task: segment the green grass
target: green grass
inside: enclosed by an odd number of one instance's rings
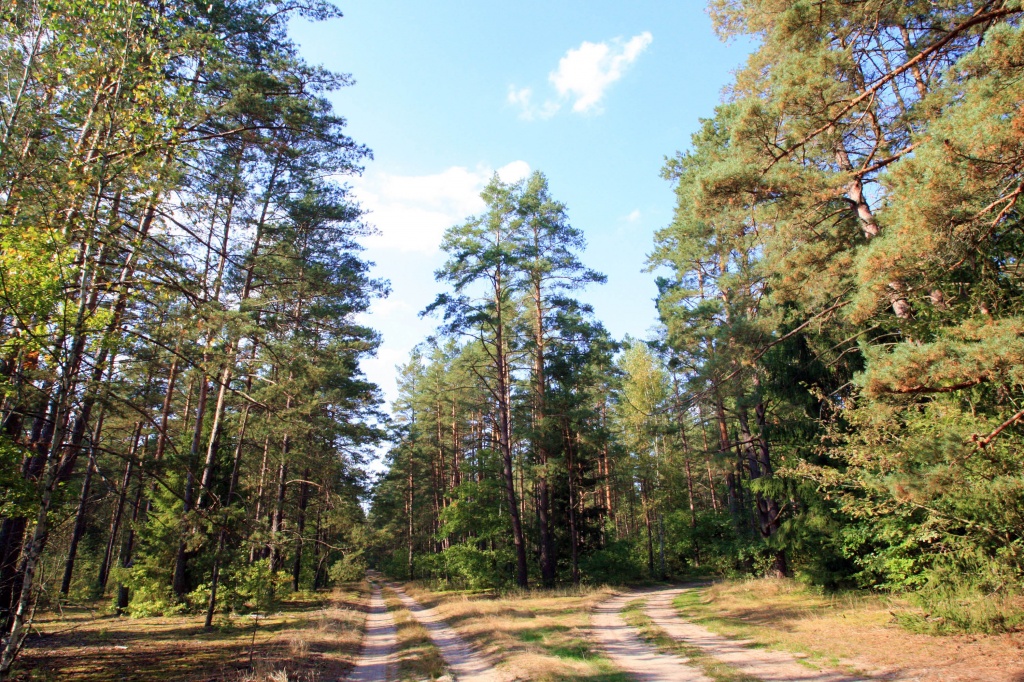
[[[516,633],[517,638],[526,643],[538,644],[548,653],[559,658],[574,660],[591,660],[597,657],[591,650],[589,644],[585,639],[567,634],[573,629],[563,624],[522,630]]]
[[[748,647],[783,652],[793,655],[797,663],[812,670],[828,667],[845,670],[852,675],[859,675],[863,673],[833,654],[802,642],[789,642],[785,644],[765,640],[766,628],[777,627],[778,623],[789,622],[795,618],[815,616],[838,608],[851,607],[861,602],[862,596],[856,593],[823,594],[804,586],[791,587],[779,598],[737,602],[735,596],[728,596],[730,606],[755,604],[765,612],[754,622],[748,622],[740,618],[721,612],[721,603],[707,600],[706,590],[686,590],[676,597],[672,604],[679,615],[689,621],[706,627],[717,634],[736,639],[749,640]],[[854,614],[842,615],[842,624],[853,622]],[[899,611],[889,611],[895,615]]]

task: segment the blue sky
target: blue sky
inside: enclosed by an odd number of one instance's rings
[[[701,117],[710,116],[733,72],[745,59],[752,45],[743,41],[720,42],[700,0],[625,2],[565,0],[543,2],[524,0],[515,3],[393,0],[336,0],[345,17],[317,24],[295,21],[291,30],[306,60],[354,76],[356,84],[331,96],[338,112],[349,120],[348,134],[375,151],[363,177],[352,182],[380,235],[365,240],[367,259],[376,262],[375,275],[392,281],[392,296],[375,304],[368,320],[385,338],[377,357],[363,364],[368,376],[382,387],[389,401],[395,394],[394,366],[407,358],[411,348],[431,332],[437,321],[417,316],[440,290],[432,274],[445,258],[437,247],[444,229],[483,209],[477,194],[494,171],[511,180],[537,169],[546,174],[553,196],[567,205],[571,222],[586,234],[589,245],[583,262],[608,275],[608,283],[581,294],[613,335],[646,336],[656,323],[654,276],[644,270],[654,231],[670,222],[674,201],[671,185],[659,177],[665,157],[685,148]]]

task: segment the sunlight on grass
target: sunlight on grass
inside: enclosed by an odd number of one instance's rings
[[[626,682],[629,678],[617,670],[589,639],[589,614],[594,605],[608,595],[607,590],[583,587],[569,587],[552,590],[470,591],[434,591],[412,584],[406,589],[422,603],[436,607],[461,635],[513,676],[538,682],[585,681],[592,682]]]
[[[627,603],[622,612],[623,617],[630,626],[636,628],[640,637],[663,653],[680,656],[688,662],[699,666],[706,675],[716,682],[759,682],[758,678],[752,677],[736,670],[730,666],[707,655],[699,648],[672,637],[663,629],[657,626],[644,611],[646,599],[638,599]]]
[[[86,604],[79,607],[64,607],[63,613],[40,613],[19,667],[13,678],[19,682],[44,682],[73,679],[77,682],[105,682],[113,679],[131,682],[167,682],[219,680],[234,682],[271,681],[285,676],[294,682],[316,682],[344,677],[355,662],[361,642],[368,588],[364,583],[351,583],[330,592],[289,594],[276,611],[256,620],[246,614],[222,614],[215,622],[216,627],[207,631],[202,625],[203,615],[192,614],[137,618],[103,615],[104,603]]]
[[[396,627],[398,674],[401,681],[431,680],[438,679],[446,675],[447,667],[439,649],[433,644],[426,628],[417,621],[413,615],[402,603],[393,590],[386,587],[382,590],[386,607],[394,619]]]
[[[801,663],[844,669],[858,675],[885,675],[895,670],[918,669],[942,670],[943,679],[1003,679],[1004,669],[998,662],[1018,660],[1024,641],[1021,633],[997,636],[970,635],[940,636],[908,632],[897,623],[900,616],[914,610],[907,600],[900,597],[851,591],[831,593],[790,580],[751,579],[739,581],[723,581],[706,588],[683,592],[673,603],[680,615],[724,636],[752,641],[754,645],[793,653]],[[973,670],[975,677],[959,677],[954,671]]]

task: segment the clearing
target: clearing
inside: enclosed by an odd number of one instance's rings
[[[691,621],[730,638],[748,640],[756,647],[787,651],[805,658],[805,662],[887,680],[913,680],[917,682],[1021,682],[1024,678],[1024,632],[993,635],[932,635],[910,632],[897,624],[897,615],[913,610],[905,601],[866,593],[823,594],[788,580],[759,579],[721,582],[706,588],[681,591],[674,601],[674,607]]]
[[[533,682],[662,682],[850,682],[860,680],[935,682],[1024,682],[1024,634],[938,636],[909,632],[898,625],[899,616],[913,610],[901,600],[857,593],[825,595],[790,581],[753,580],[696,586],[663,586],[632,590],[580,587],[544,591],[430,590],[419,584],[353,583],[329,593],[295,595],[270,617],[221,616],[216,629],[203,630],[202,615],[120,619],[83,606],[40,616],[13,679],[23,682],[75,681],[183,682],[288,680],[298,682],[402,680],[423,680],[455,677],[462,682],[526,680]]]
[[[905,603],[868,594],[823,595],[791,581],[752,580],[701,586],[662,587],[614,592],[608,588],[574,588],[549,591],[496,593],[492,591],[433,591],[419,585],[406,585],[406,590],[444,619],[490,660],[499,662],[494,679],[545,681],[579,680],[610,682],[669,680],[731,682],[847,682],[876,679],[922,682],[1024,682],[1024,634],[935,636],[909,632],[898,625],[894,612],[909,609]]]
[[[292,682],[334,682],[348,673],[358,655],[365,616],[368,587],[357,582],[326,593],[292,595],[269,617],[257,619],[238,615],[217,618],[214,629],[203,629],[203,614],[139,618],[104,615],[98,608],[64,607],[63,612],[39,614],[13,677],[18,682],[46,682],[69,679],[78,682],[107,682],[114,680],[133,682],[206,682],[210,680],[243,682],[278,677],[283,670]]]

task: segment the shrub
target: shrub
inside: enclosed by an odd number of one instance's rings
[[[178,600],[170,586],[169,581],[161,580],[161,576],[150,571],[144,566],[137,566],[127,570],[118,569],[112,577],[128,586],[130,598],[126,613],[133,617],[140,617],[162,616],[182,613],[185,609],[185,605]]]
[[[599,549],[581,560],[580,565],[584,580],[589,583],[598,584],[619,583],[637,581],[645,576],[646,569],[644,563],[638,557],[630,542],[623,540],[618,540],[607,544],[603,549]]]
[[[351,582],[361,580],[364,576],[367,568],[367,564],[362,552],[354,552],[345,555],[342,559],[334,563],[330,568],[328,572],[329,578],[335,583]]]
[[[286,591],[290,580],[288,575],[280,571],[275,574],[271,572],[269,559],[262,559],[253,563],[240,566],[231,573],[225,582],[224,597],[225,603],[234,611],[239,613],[254,612],[269,612],[276,606],[278,596]]]

